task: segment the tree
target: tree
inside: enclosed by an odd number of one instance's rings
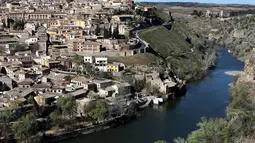
[[[108,110],[107,108],[107,104],[106,102],[102,100],[98,100],[96,103],[96,107],[88,113],[91,118],[97,121],[101,121],[105,119],[107,115]]]
[[[35,140],[38,127],[35,116],[32,114],[28,114],[24,116],[23,116],[15,122],[13,124],[11,127],[11,129],[14,135],[15,139],[21,142],[34,142]]]
[[[201,11],[197,12],[199,11],[196,10],[195,9],[191,15],[198,16],[199,17],[203,15],[203,12]]]
[[[130,32],[128,31],[127,30],[124,34],[125,39],[129,39],[130,37]]]
[[[4,110],[0,112],[0,137],[4,137],[5,142],[8,142],[10,131],[11,133],[11,130],[9,126],[9,124],[11,121],[11,120],[15,118],[15,116],[11,111],[11,109],[7,108],[4,109]]]
[[[94,75],[96,71],[95,70],[95,69],[92,65],[91,63],[84,63],[84,67],[83,67],[87,75],[89,75],[90,78],[94,77],[96,75]]]
[[[155,143],[168,143],[166,141],[162,140],[158,140],[158,141],[153,142]]]
[[[23,30],[24,28],[25,22],[23,21],[17,20],[19,21],[15,21],[13,25],[13,28],[16,30]]]
[[[118,39],[119,37],[119,26],[118,23],[116,28],[114,28],[112,36],[112,39]]]
[[[49,116],[50,119],[54,126],[55,124],[58,128],[62,123],[61,121],[62,121],[60,117],[60,114],[58,110],[54,110],[56,111],[51,112]]]
[[[97,23],[95,31],[95,35],[99,35],[101,30],[100,27],[99,23],[98,25]]]
[[[77,104],[75,98],[71,95],[67,95],[65,96],[61,96],[57,101],[57,107],[60,111],[62,115],[67,116],[68,116],[69,119],[73,119],[74,115],[76,112],[77,108]]]
[[[84,65],[84,61],[83,57],[77,54],[73,57],[73,60],[75,64],[75,68],[76,72],[81,71],[79,72],[83,73]]]
[[[99,97],[99,95],[93,91],[89,91],[89,93],[87,95],[88,98],[93,99],[98,99]]]
[[[174,142],[175,143],[186,143],[186,140],[184,138],[178,137],[173,140]]]
[[[135,92],[139,92],[143,89],[144,89],[146,82],[145,76],[144,79],[140,80],[136,79],[133,80],[133,85],[132,85],[134,88]]]
[[[88,117],[89,116],[88,113],[94,109],[96,108],[96,100],[94,100],[92,101],[87,104],[83,106],[83,115],[84,117]]]
[[[94,72],[94,67],[89,63],[84,63],[84,61],[83,56],[81,56],[77,54],[76,54],[73,59],[73,60],[75,64],[75,68],[77,72],[80,71],[80,73],[84,74],[84,71],[88,76],[89,74],[90,78],[94,76],[95,70]]]
[[[111,38],[110,34],[111,36],[111,31],[109,30],[105,27],[104,28],[104,34],[103,34],[105,39],[109,38],[110,36]]]
[[[9,18],[7,20],[7,28],[12,28],[10,27],[14,24],[14,20]]]
[[[97,74],[97,78],[102,79],[113,79],[113,77],[112,72],[107,72],[99,71]]]
[[[231,132],[229,126],[228,122],[224,119],[211,119],[207,120],[206,118],[202,118],[202,121],[197,124],[199,128],[198,130],[194,131],[188,136],[188,140],[186,140],[190,143],[209,143],[228,142],[232,142],[228,140]]]
[[[11,107],[15,109],[21,106],[23,106],[23,101],[19,100],[12,100],[11,102],[10,100],[11,106]]]

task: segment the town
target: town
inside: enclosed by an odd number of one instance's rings
[[[115,59],[143,54],[150,51],[149,43],[142,40],[137,33],[142,26],[148,27],[151,23],[164,24],[162,20],[150,14],[146,17],[139,15],[137,11],[145,13],[156,8],[136,5],[132,0],[23,0],[19,1],[2,1],[1,7],[0,58],[1,73],[0,78],[1,87],[0,104],[1,113],[6,113],[10,116],[5,118],[3,128],[7,129],[1,131],[1,140],[13,140],[29,142],[42,139],[53,140],[72,135],[109,127],[109,123],[127,116],[131,117],[135,116],[137,110],[148,106],[153,103],[158,105],[170,98],[174,98],[179,90],[185,83],[176,77],[170,77],[168,71],[151,66],[127,65]],[[10,130],[15,130],[15,133],[10,133]],[[70,135],[65,133],[73,131]],[[27,122],[31,122],[27,128]],[[10,128],[9,122],[13,123]],[[22,130],[26,126],[27,130]]]

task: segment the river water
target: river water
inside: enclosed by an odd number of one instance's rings
[[[235,59],[232,55],[228,53],[226,49],[218,49],[217,51],[219,55],[215,69],[212,70],[201,80],[187,84],[187,91],[186,95],[179,99],[170,101],[160,106],[153,106],[142,111],[142,116],[135,120],[115,128],[95,133],[89,135],[85,135],[63,141],[66,143],[97,143],[152,143],[157,140],[164,140],[169,143],[173,142],[173,139],[179,136],[186,138],[189,133],[197,128],[196,124],[200,121],[201,117],[224,117],[226,113],[225,111],[230,97],[228,90],[228,84],[233,81],[233,77],[232,77],[223,73],[226,71],[234,71],[243,70],[243,63]]]

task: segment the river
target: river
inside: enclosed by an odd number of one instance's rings
[[[173,142],[173,139],[179,136],[186,138],[189,133],[197,128],[196,124],[200,121],[201,117],[224,117],[226,113],[225,111],[230,97],[228,90],[228,84],[233,81],[233,77],[225,74],[224,71],[238,71],[243,70],[244,64],[235,58],[224,49],[218,49],[218,58],[216,67],[212,70],[201,80],[187,84],[187,91],[186,95],[178,99],[169,101],[161,106],[155,106],[146,109],[141,112],[142,116],[135,120],[115,128],[87,135],[81,136],[63,141],[65,143],[139,143],[152,143],[157,140],[164,140],[169,143]]]

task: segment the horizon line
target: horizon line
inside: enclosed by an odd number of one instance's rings
[[[133,0],[137,3],[137,2],[141,2],[146,3],[146,2],[151,3],[193,3],[204,4],[208,4],[223,5],[246,5],[255,6],[255,4],[251,4],[245,3],[241,4],[243,3],[219,3],[205,2],[188,2],[174,1],[153,1],[139,0]]]

